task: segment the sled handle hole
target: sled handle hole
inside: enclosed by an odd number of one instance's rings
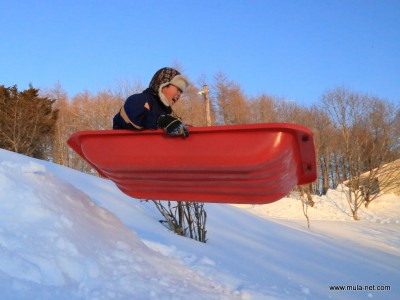
[[[305,142],[309,141],[309,136],[305,135],[302,137],[302,141]]]

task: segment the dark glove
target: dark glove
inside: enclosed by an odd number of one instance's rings
[[[178,136],[183,135],[181,136],[188,137],[189,133],[186,127],[179,119],[174,117],[170,115],[160,115],[157,122],[159,127],[164,129],[169,135],[174,136]]]

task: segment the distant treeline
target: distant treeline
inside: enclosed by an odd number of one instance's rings
[[[315,194],[323,194],[330,188],[336,188],[339,183],[350,180],[354,188],[363,189],[364,199],[368,193],[368,187],[359,181],[361,174],[381,167],[388,163],[400,158],[400,114],[399,105],[388,100],[353,91],[342,87],[335,87],[321,95],[320,102],[309,107],[278,97],[265,94],[249,97],[244,94],[239,84],[228,79],[226,75],[219,73],[214,77],[213,82],[209,83],[212,121],[214,125],[282,122],[303,125],[313,130],[318,162],[318,180],[306,188]],[[24,91],[18,91],[17,86],[10,87],[0,86],[0,147],[23,154],[47,160],[89,173],[94,171],[66,145],[66,141],[71,134],[77,131],[111,129],[112,118],[129,95],[144,90],[144,85],[126,83],[113,90],[106,90],[93,95],[88,92],[79,93],[70,99],[59,83],[51,89],[42,92],[32,87]],[[175,112],[188,124],[195,126],[206,126],[205,100],[198,92],[204,88],[193,84],[174,107]]]

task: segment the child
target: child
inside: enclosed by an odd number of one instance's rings
[[[166,67],[157,71],[151,80],[148,88],[141,93],[132,95],[128,97],[118,113],[113,117],[113,129],[154,129],[163,128],[170,136],[181,136],[188,137],[189,133],[185,125],[177,118],[172,115],[172,107],[179,99],[181,95],[187,88],[189,84],[188,80],[176,70],[171,68]]]

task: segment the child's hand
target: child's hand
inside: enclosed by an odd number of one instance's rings
[[[182,136],[187,137],[189,136],[189,132],[185,125],[179,119],[174,117],[170,115],[160,115],[158,119],[158,125],[159,127],[164,129],[169,135],[174,136]]]

